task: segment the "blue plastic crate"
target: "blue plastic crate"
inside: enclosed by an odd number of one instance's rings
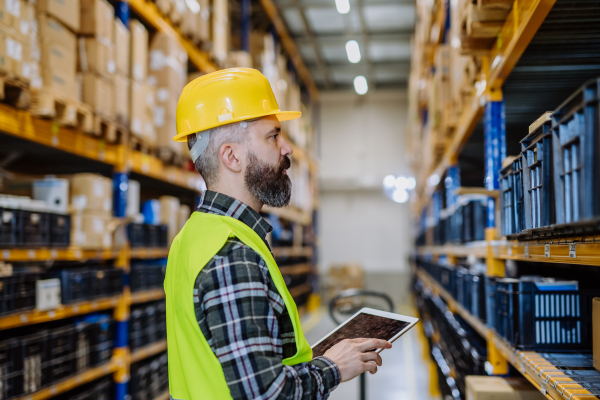
[[[530,126],[529,134],[521,141],[522,155],[522,161],[524,165],[523,183],[524,189],[524,199],[525,229],[533,229],[549,227],[554,221],[554,199],[552,179],[553,166],[552,161],[552,154],[551,113],[545,113],[540,119]]]
[[[463,238],[464,242],[480,241],[485,239],[485,233],[487,213],[487,196],[477,196],[474,195],[470,196],[466,196],[460,200],[464,204],[462,205],[463,221]]]
[[[470,311],[471,307],[471,276],[469,272],[466,268],[460,268],[455,272],[456,280],[456,299],[465,309]]]
[[[511,162],[499,171],[500,179],[500,201],[501,223],[501,231],[502,235],[511,235],[517,233],[516,231],[514,215],[514,185],[513,166]]]
[[[497,330],[496,327],[497,323],[496,304],[496,282],[497,278],[493,277],[485,277],[485,299],[486,317],[487,325],[489,328]]]
[[[471,313],[482,321],[486,322],[486,297],[485,278],[483,274],[478,274],[472,273],[470,282],[471,288]]]
[[[516,343],[517,315],[515,310],[518,310],[517,301],[518,286],[520,282],[518,279],[506,278],[496,280],[496,295],[495,304],[497,316],[495,328],[499,335],[504,338],[510,343]]]
[[[600,172],[600,134],[599,130],[600,110],[599,104],[600,90],[600,79],[596,79],[585,84],[555,110],[552,117],[552,129],[553,171],[556,218],[556,225],[590,222],[600,217]]]

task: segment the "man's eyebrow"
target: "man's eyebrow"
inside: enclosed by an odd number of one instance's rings
[[[272,134],[275,133],[280,133],[281,129],[280,127],[276,127],[274,128],[266,134],[267,136]]]

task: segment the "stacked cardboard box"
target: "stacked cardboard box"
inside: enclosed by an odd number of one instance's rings
[[[540,400],[545,399],[545,396],[524,378],[509,378],[486,376],[466,376],[466,400]]]
[[[179,226],[180,222],[179,219],[180,205],[180,201],[178,198],[171,196],[162,196],[159,198],[160,206],[160,224],[167,225],[168,244],[170,245],[180,229]]]
[[[156,128],[157,148],[168,149],[178,155],[183,153],[185,144],[175,142],[171,139],[176,135],[176,125],[175,120],[178,99],[187,81],[187,53],[180,43],[168,35],[159,32],[153,38],[150,45],[149,83],[156,88],[154,115],[154,124]]]
[[[82,82],[82,101],[91,106],[96,114],[112,119],[115,113],[114,90],[114,83],[113,78],[116,71],[115,54],[115,48],[113,36],[114,24],[114,8],[105,0],[81,0],[81,24],[79,42],[79,70]]]
[[[72,176],[70,181],[72,218],[71,237],[71,243],[76,246],[90,249],[107,248],[112,246],[112,233],[109,226],[112,219],[112,204],[113,198],[112,185],[112,181],[105,177],[99,175],[87,173],[77,174]]]
[[[200,7],[197,15],[197,28],[196,32],[193,36],[193,38],[196,42],[203,43],[208,43],[210,40],[210,7],[209,0],[197,0]]]
[[[129,116],[131,133],[137,138],[141,139],[149,145],[154,146],[156,143],[156,133],[154,127],[152,112],[154,104],[154,88],[147,82],[148,60],[148,49],[149,39],[148,32],[144,26],[137,20],[130,20],[130,74],[131,78],[130,93],[130,114]]]
[[[29,82],[31,77],[30,57],[31,53],[30,46],[30,30],[33,7],[31,3],[20,0],[10,0],[0,2],[0,71],[3,75],[18,79],[24,82]]]
[[[115,46],[115,59],[116,71],[114,75],[114,94],[115,116],[117,121],[124,126],[129,126],[130,120],[130,112],[129,114],[130,101],[130,34],[129,30],[120,19],[115,17],[113,27],[113,35]]]
[[[79,100],[76,75],[77,45],[76,33],[78,33],[80,25],[80,5],[79,0],[41,0],[36,2],[38,43],[40,52],[39,56],[41,69],[39,86],[45,91],[64,98],[75,101]]]
[[[228,0],[213,0],[212,9],[212,52],[215,59],[219,64],[223,65],[226,61],[229,49],[229,17]]]

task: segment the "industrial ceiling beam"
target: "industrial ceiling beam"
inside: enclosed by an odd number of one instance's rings
[[[368,82],[375,82],[375,78],[373,64],[370,57],[369,44],[369,35],[367,29],[367,25],[366,20],[364,16],[364,0],[358,0],[358,12],[360,24],[360,31],[361,40],[363,47],[363,54],[362,58],[364,59],[367,66],[367,78],[366,76]]]
[[[302,22],[305,37],[308,42],[312,47],[315,54],[316,62],[324,78],[325,88],[330,90],[331,86],[331,75],[327,65],[324,60],[321,46],[319,42],[315,38],[313,34],[309,23],[305,13],[304,7],[300,0],[294,0],[294,7],[296,7],[300,15]]]

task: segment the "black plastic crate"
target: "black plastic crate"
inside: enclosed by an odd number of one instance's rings
[[[84,326],[86,331],[86,337],[89,348],[89,360],[90,366],[94,366],[102,364],[109,361],[112,355],[114,344],[114,323],[111,317],[106,314],[91,314],[76,320],[75,326]]]
[[[18,390],[21,394],[26,395],[31,394],[39,390],[44,386],[50,384],[52,381],[47,367],[48,361],[49,332],[45,330],[40,332],[21,338],[20,343],[20,356],[17,360],[17,367],[21,373],[17,380]]]
[[[156,303],[157,319],[157,336],[158,340],[166,339],[166,305],[165,301],[160,301]]]
[[[553,351],[578,350],[592,350],[592,298],[600,296],[600,290],[542,290],[538,282],[520,281],[518,288],[518,308],[512,311],[518,315],[518,333],[513,344],[520,349],[529,349]]]
[[[463,234],[464,242],[480,241],[485,240],[485,231],[487,220],[487,197],[483,196],[470,196],[464,200],[465,203],[462,208],[463,212]]]
[[[138,247],[145,247],[145,234],[144,225],[137,223],[130,223],[128,226],[128,237],[130,244],[131,248]]]
[[[156,264],[136,263],[131,266],[129,282],[131,291],[134,292],[163,287],[166,269],[166,265],[162,264]]]
[[[5,400],[22,394],[22,384],[19,379],[22,378],[22,368],[19,367],[19,362],[18,362],[21,350],[19,341],[13,338],[0,342],[0,399]]]
[[[465,309],[470,311],[471,307],[471,276],[469,272],[466,268],[460,268],[455,272],[456,278],[456,299]]]
[[[540,119],[530,126],[529,134],[521,141],[522,155],[522,161],[524,165],[524,175],[523,173],[525,229],[533,229],[547,227],[553,223],[554,213],[554,199],[552,179],[553,166],[552,159],[552,141],[550,113],[546,113]]]
[[[472,273],[470,281],[471,289],[471,313],[482,321],[486,322],[486,300],[485,279],[484,275],[480,274]]]
[[[80,372],[90,367],[90,354],[89,331],[90,327],[88,323],[84,322],[76,322],[74,326],[75,354],[75,371]]]
[[[496,298],[495,305],[497,314],[497,318],[495,328],[499,335],[504,338],[510,343],[514,344],[516,342],[516,338],[518,326],[518,316],[516,313],[518,310],[518,303],[517,294],[520,281],[518,279],[506,278],[496,280]]]
[[[160,247],[160,240],[161,242],[160,234],[160,230],[158,225],[144,224],[144,235],[145,237],[144,246],[149,247]]]
[[[45,247],[50,245],[50,214],[43,212],[37,212],[25,210],[19,210],[22,220],[22,241],[16,244],[27,247]]]
[[[151,304],[144,308],[143,327],[145,331],[146,340],[148,344],[154,343],[158,341],[158,336],[157,338],[158,330],[158,320],[155,306]]]
[[[456,274],[456,269],[446,266],[440,266],[440,280],[439,282],[446,291],[455,299],[457,295]]]
[[[131,350],[136,349],[142,347],[147,344],[146,336],[144,326],[144,309],[137,307],[132,309],[130,313],[129,330],[129,346]]]
[[[50,330],[49,334],[48,355],[48,362],[45,368],[48,377],[52,383],[65,378],[76,373],[76,331],[73,326],[67,326]]]
[[[555,197],[556,224],[560,225],[593,220],[600,216],[600,172],[600,113],[599,104],[600,78],[586,83],[555,110],[552,117],[552,136],[554,191]]]
[[[35,273],[19,273],[14,275],[6,277],[0,277],[0,315],[14,312],[34,309],[36,304],[36,282],[41,278],[41,274]]]
[[[513,167],[512,163],[510,163],[502,168],[499,173],[500,178],[500,201],[501,223],[501,231],[502,235],[511,235],[516,233],[516,230],[514,216],[514,184]]]
[[[49,214],[50,222],[50,246],[55,247],[68,247],[70,244],[71,216],[69,215],[51,213]]]
[[[88,268],[72,268],[58,271],[53,274],[61,280],[61,296],[63,304],[69,304],[86,300],[92,297],[94,292],[92,285],[95,279],[96,271]]]
[[[92,275],[91,286],[92,291],[89,298],[97,298],[113,296],[122,292],[123,288],[123,269],[111,268],[109,269],[96,269]]]
[[[446,234],[446,242],[451,243],[464,243],[464,235],[463,216],[462,205],[458,205],[456,208],[448,209],[448,216],[446,222],[445,228]]]
[[[22,219],[20,210],[17,210],[9,208],[4,208],[0,207],[0,247],[8,247],[8,248],[17,246],[22,240]]]
[[[492,329],[497,330],[496,325],[497,325],[496,302],[496,282],[497,278],[493,277],[485,277],[485,310],[487,326]]]

